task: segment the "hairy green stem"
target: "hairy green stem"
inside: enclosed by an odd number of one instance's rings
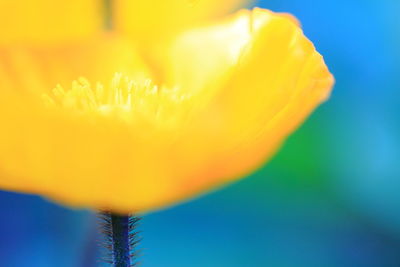
[[[130,230],[129,227],[129,216],[123,216],[112,214],[110,214],[111,224],[112,235],[113,245],[112,243],[113,251],[113,260],[115,267],[131,267],[130,256],[130,247],[129,234]]]
[[[99,215],[101,231],[104,235],[105,240],[104,247],[108,250],[103,260],[115,267],[126,267],[137,266],[137,259],[139,251],[137,249],[138,244],[141,240],[136,228],[140,219],[139,217],[130,215],[120,215],[107,212],[101,212]]]

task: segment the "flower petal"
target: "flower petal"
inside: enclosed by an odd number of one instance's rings
[[[204,92],[206,87],[209,92],[211,87],[218,89],[226,80],[234,69],[237,64],[244,49],[249,43],[252,37],[250,30],[249,10],[241,10],[235,14],[227,17],[222,20],[217,24],[213,23],[186,31],[176,37],[169,47],[167,60],[165,62],[166,84],[179,85],[182,89],[192,93],[200,90]]]
[[[0,44],[21,43],[33,43],[37,44],[46,43],[56,43],[85,38],[92,35],[100,30],[103,24],[101,1],[95,0],[65,0],[61,1],[47,0],[0,0]]]
[[[169,189],[177,194],[166,203],[194,195],[243,176],[252,171],[270,158],[289,134],[295,130],[320,103],[327,99],[334,82],[333,76],[329,72],[321,56],[315,49],[313,45],[305,36],[292,17],[260,9],[256,9],[246,14],[251,36],[250,41],[242,52],[237,54],[237,63],[232,71],[232,67],[227,68],[219,62],[215,65],[222,75],[228,75],[230,78],[218,93],[214,87],[208,87],[204,91],[213,90],[214,99],[198,116],[182,135],[179,143],[172,149],[174,153],[169,156],[170,164],[183,166],[175,170],[175,185]],[[200,50],[194,59],[207,57],[209,49]],[[220,46],[229,48],[231,44],[221,41]],[[200,34],[199,43],[208,38]],[[193,65],[196,70],[197,62],[193,61]],[[237,19],[244,19],[239,15]],[[222,73],[228,69],[227,74]]]
[[[72,80],[76,79],[83,76],[93,81],[105,82],[110,80],[116,72],[122,72],[133,77],[144,78],[148,78],[150,74],[146,66],[130,42],[116,36],[110,36],[101,36],[82,42],[76,42],[60,45],[28,45],[0,46],[0,85],[3,91],[7,89],[12,91],[27,92],[31,92],[40,96],[40,92],[47,92],[52,89],[58,84],[65,86],[69,86]]]
[[[38,194],[48,197],[71,206],[86,207],[124,212],[141,211],[148,210],[160,205],[167,195],[175,196],[176,192],[169,190],[175,183],[166,158],[170,152],[170,144],[176,134],[174,131],[161,131],[140,120],[132,124],[104,116],[86,116],[75,113],[71,114],[60,109],[50,110],[37,103],[10,92],[2,92],[0,99],[0,122],[4,131],[0,131],[0,187],[5,189]]]
[[[138,41],[144,43],[154,43],[164,39],[169,38],[179,32],[203,21],[223,14],[233,10],[242,5],[251,1],[248,0],[176,0],[114,0],[114,25],[116,29],[128,34]]]

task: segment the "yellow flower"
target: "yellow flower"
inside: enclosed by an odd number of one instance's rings
[[[6,34],[0,36],[0,150],[0,187],[7,190],[39,194],[71,206],[105,209],[120,212],[143,211],[160,208],[179,202],[244,176],[265,162],[291,132],[299,126],[315,107],[328,97],[333,83],[333,78],[311,42],[304,36],[295,19],[285,14],[277,14],[264,9],[242,10],[232,15],[188,28],[182,27],[177,22],[199,23],[206,15],[195,8],[196,20],[179,10],[179,16],[171,10],[145,9],[143,29],[132,28],[126,12],[131,9],[128,4],[122,12],[116,7],[115,16],[122,15],[117,25],[125,25],[128,31],[103,33],[96,9],[100,9],[98,1],[83,0],[55,1],[48,0],[26,1],[33,4],[23,7],[10,0],[0,0],[0,24]],[[169,19],[177,21],[166,21],[171,30],[162,46],[163,55],[152,58],[151,63],[134,48],[149,42],[155,42],[155,25]],[[206,1],[211,15],[217,14],[210,1]],[[140,34],[135,42],[133,33]],[[4,7],[17,12],[6,12]],[[131,1],[145,5],[143,1]],[[125,1],[118,0],[122,7]]]

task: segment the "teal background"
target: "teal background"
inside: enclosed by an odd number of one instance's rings
[[[297,132],[291,136],[276,156],[263,168],[248,178],[196,200],[169,209],[144,216],[141,225],[143,240],[141,244],[143,266],[166,267],[196,266],[219,267],[265,266],[280,267],[393,267],[400,266],[400,173],[399,160],[400,32],[400,0],[269,0],[259,2],[258,6],[295,14],[301,21],[305,32],[324,56],[337,81],[331,99],[317,110]],[[91,212],[70,210],[45,201],[38,197],[2,192],[0,196],[0,266],[34,266],[45,267],[96,266],[98,255],[96,244],[95,218]]]

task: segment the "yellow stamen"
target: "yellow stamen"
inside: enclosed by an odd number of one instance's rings
[[[189,107],[188,103],[191,97],[176,88],[159,87],[148,79],[142,82],[138,82],[120,73],[116,73],[108,86],[105,86],[101,83],[91,84],[86,78],[82,77],[72,82],[72,86],[70,90],[65,90],[61,85],[57,85],[53,90],[51,95],[45,94],[42,96],[46,106],[56,108],[61,108],[70,112],[77,112],[81,114],[86,114],[117,117],[127,122],[145,118],[149,121],[165,124],[182,118],[183,113],[182,109],[185,105]]]

